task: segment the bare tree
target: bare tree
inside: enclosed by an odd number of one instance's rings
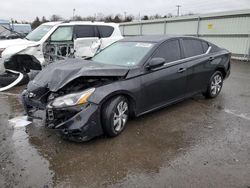
[[[149,20],[149,17],[146,15],[145,14],[142,18],[142,20]]]
[[[50,21],[60,21],[65,20],[59,15],[54,14],[54,16],[53,14],[50,18]]]
[[[134,16],[130,14],[131,15],[126,16],[125,20],[123,21],[126,22],[130,22],[134,20]]]
[[[41,23],[40,19],[38,18],[40,17],[36,17],[34,21],[31,23],[31,27],[34,29],[38,27]]]

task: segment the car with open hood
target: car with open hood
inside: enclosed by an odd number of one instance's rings
[[[37,118],[41,118],[44,120],[46,127],[60,130],[65,137],[73,140],[84,141],[103,134],[113,137],[119,135],[125,128],[129,117],[142,115],[185,99],[199,93],[203,93],[207,98],[214,98],[219,94],[222,88],[224,79],[228,77],[230,73],[230,52],[204,40],[195,37],[173,36],[141,36],[121,40],[104,49],[90,60],[70,59],[60,62],[54,63],[48,66],[42,71],[28,84],[27,89],[22,93],[23,104],[30,119]],[[40,110],[44,112],[44,116],[39,115]]]
[[[75,21],[73,22],[49,22],[41,25],[30,33],[23,39],[5,40],[0,40],[0,91],[6,90],[16,85],[24,82],[28,80],[28,74],[32,71],[38,71],[47,65],[53,62],[69,58],[86,58],[93,57],[98,51],[123,38],[119,29],[119,25],[114,23]]]

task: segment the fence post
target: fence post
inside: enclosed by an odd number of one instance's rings
[[[142,24],[140,20],[140,34],[142,37]]]
[[[198,16],[197,23],[197,31],[196,36],[199,37],[200,24],[200,20],[201,20],[200,16]]]
[[[123,27],[123,37],[125,34],[125,25],[121,26]]]
[[[164,24],[164,35],[166,35],[166,29],[167,21],[165,19]]]

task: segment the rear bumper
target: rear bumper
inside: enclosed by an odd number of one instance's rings
[[[37,110],[43,110],[46,114],[42,117],[40,117],[48,128],[58,130],[62,133],[63,137],[73,141],[87,141],[95,137],[103,134],[103,130],[101,125],[100,116],[100,110],[98,105],[91,103],[84,105],[77,106],[57,109],[58,108],[53,108],[48,105],[42,104],[41,102],[30,99],[27,91],[24,91],[22,95],[22,101],[26,112],[30,120],[36,119],[35,114]]]
[[[230,76],[231,72],[231,59],[228,64],[228,66],[226,72],[225,79],[226,79]]]
[[[229,77],[231,73],[231,70],[230,70],[228,71],[227,72],[225,78],[225,79]]]

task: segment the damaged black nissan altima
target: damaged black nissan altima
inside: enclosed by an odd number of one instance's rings
[[[204,40],[195,37],[173,36],[141,36],[121,40],[108,47],[95,56],[91,60],[69,59],[62,62],[53,63],[40,72],[28,85],[26,90],[22,94],[23,103],[27,113],[30,118],[36,118],[36,113],[39,109],[45,112],[44,118],[46,126],[53,129],[59,129],[66,138],[77,141],[85,141],[97,136],[104,134],[113,137],[121,133],[124,129],[128,119],[131,116],[138,116],[169,105],[190,97],[198,93],[202,93],[209,98],[214,98],[219,94],[222,88],[224,79],[228,77],[230,73],[230,52]]]

